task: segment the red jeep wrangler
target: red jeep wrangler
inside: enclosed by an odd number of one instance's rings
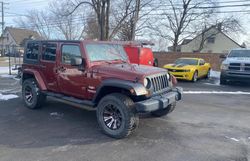
[[[23,100],[26,106],[31,109],[40,108],[44,103],[47,96],[55,99],[78,107],[96,109],[98,122],[103,131],[108,135],[115,138],[122,138],[127,136],[137,128],[138,124],[138,113],[150,112],[155,116],[162,116],[172,112],[175,106],[176,102],[180,100],[182,96],[182,89],[173,87],[171,77],[166,70],[158,68],[140,65],[133,65],[129,63],[127,56],[122,45],[108,42],[82,41],[29,41],[26,45],[24,61],[22,68],[22,90]]]

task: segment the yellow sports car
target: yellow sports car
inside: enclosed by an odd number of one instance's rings
[[[168,70],[170,74],[174,75],[177,79],[187,80],[195,82],[200,78],[206,77],[206,78],[210,77],[211,66],[210,64],[205,62],[203,59],[197,58],[179,58],[173,63],[175,64],[170,64],[164,65],[164,68]]]

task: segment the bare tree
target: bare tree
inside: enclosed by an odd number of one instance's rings
[[[99,35],[98,23],[94,14],[95,13],[91,13],[87,16],[87,20],[85,21],[83,37],[84,39],[88,39],[95,40],[99,39],[99,37],[100,33]]]
[[[26,13],[28,14],[24,17],[17,19],[14,20],[20,28],[25,28],[37,31],[44,39],[49,39],[51,38],[52,30],[51,25],[49,19],[49,14],[43,11],[33,10],[30,11]]]
[[[67,4],[67,0],[54,0],[51,4],[50,2],[49,8],[45,10],[40,11],[36,10],[29,11],[26,16],[15,20],[15,21],[19,27],[31,29],[37,31],[40,35],[46,39],[52,39],[50,38],[59,39],[63,39],[70,40],[81,39],[83,36],[83,32],[85,21],[84,15],[79,14],[81,13],[73,14],[72,14],[68,16],[63,16],[68,13],[65,9],[64,9]]]
[[[71,0],[73,8],[68,10],[72,10],[68,13],[71,14],[75,12],[77,8],[83,5],[85,5],[89,6],[94,10],[98,24],[98,28],[99,38],[101,40],[108,40],[113,39],[124,26],[129,26],[130,28],[130,32],[131,36],[129,36],[129,40],[134,39],[136,30],[136,25],[139,19],[139,13],[144,3],[141,3],[142,0],[122,0],[112,1],[112,7],[111,5],[111,1],[109,0]],[[146,1],[153,1],[151,0],[143,0]]]
[[[84,16],[78,13],[76,14],[72,14],[67,16],[63,16],[68,13],[66,12],[64,8],[67,3],[67,1],[55,0],[55,1],[51,3],[49,7],[50,9],[51,14],[50,15],[50,20],[53,21],[53,26],[57,29],[56,31],[63,35],[64,39],[68,40],[72,40],[81,39],[82,37],[84,22],[85,24]]]
[[[215,9],[212,7],[216,5],[212,0],[176,0],[178,1],[170,0],[166,0],[169,2],[163,6],[167,6],[162,14],[159,14],[164,17],[162,17],[162,21],[159,23],[154,22],[154,25],[150,24],[150,28],[156,33],[156,35],[164,38],[170,41],[173,45],[173,51],[177,51],[177,47],[182,40],[186,37],[190,36],[190,34],[193,34],[189,27],[190,27],[192,23],[197,23],[198,20],[211,16],[211,15]],[[207,8],[202,8],[202,4],[206,4]],[[170,31],[167,33],[163,31],[165,31]]]
[[[100,32],[99,39],[102,40],[108,40],[109,36],[109,26],[110,8],[110,0],[83,0],[77,1],[79,0],[73,1],[74,0],[70,1],[72,2],[73,9],[69,8],[68,10],[72,10],[67,14],[67,16],[73,14],[79,7],[83,5],[87,5],[91,7],[94,11],[96,15],[99,29],[99,34]]]
[[[146,27],[144,26],[149,19],[149,15],[153,10],[157,8],[158,7],[151,8],[150,10],[144,11],[143,10],[144,8],[149,7],[152,1],[153,0],[138,0],[131,2],[134,4],[129,8],[129,13],[130,13],[126,18],[121,25],[119,30],[117,33],[117,37],[121,40],[135,40],[135,36],[141,31]]]

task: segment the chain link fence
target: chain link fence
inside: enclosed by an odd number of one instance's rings
[[[24,51],[23,47],[21,47],[13,45],[0,45],[0,51],[1,55],[0,60],[0,67],[1,71],[0,72],[7,74],[7,73],[10,75],[15,74],[19,77],[20,77],[21,71],[21,66],[23,62],[23,55]]]

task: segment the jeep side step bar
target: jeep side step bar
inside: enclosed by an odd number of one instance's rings
[[[91,111],[96,110],[94,107],[95,106],[93,102],[88,100],[82,100],[77,98],[66,96],[62,94],[55,93],[46,91],[43,92],[43,93],[48,96],[52,99],[57,101],[60,102],[74,106],[85,110]]]

